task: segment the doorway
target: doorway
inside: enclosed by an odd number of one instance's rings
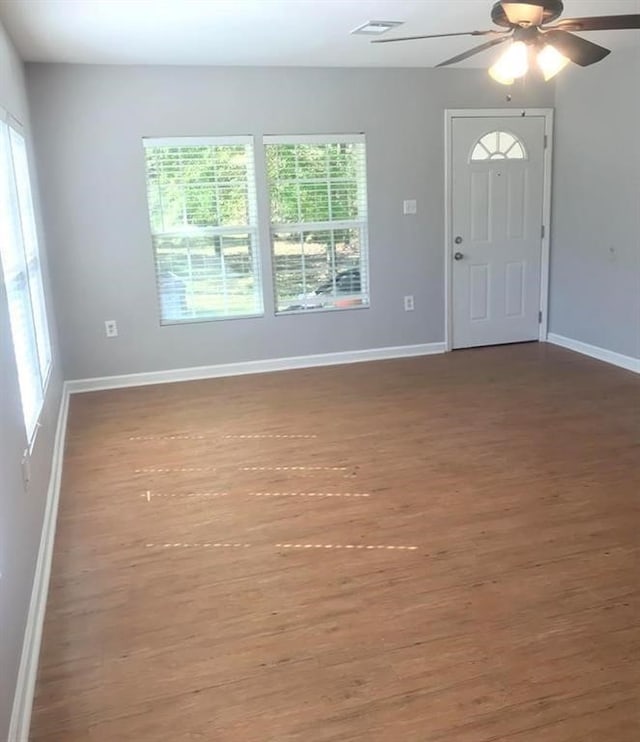
[[[471,347],[545,339],[548,279],[551,142],[552,112],[546,108],[514,111],[446,111],[446,208],[447,349]]]

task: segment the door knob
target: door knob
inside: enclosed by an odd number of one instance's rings
[[[459,252],[455,252],[453,258],[454,256],[454,260],[458,261],[462,259],[463,259],[464,256],[463,253]]]
[[[461,244],[463,241],[462,237],[460,236],[456,236],[454,240],[455,244]]]

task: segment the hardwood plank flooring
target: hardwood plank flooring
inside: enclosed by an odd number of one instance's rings
[[[640,736],[640,382],[635,375],[542,343],[456,352],[446,355],[83,394],[71,399],[58,529],[31,734],[33,742],[187,741],[248,742],[638,742]]]

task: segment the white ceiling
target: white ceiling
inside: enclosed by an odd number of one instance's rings
[[[489,13],[494,0],[0,0],[0,17],[24,60],[45,62],[135,64],[302,66],[429,67],[482,41],[473,37],[437,39],[371,46],[370,37],[349,35],[352,29],[368,20],[402,20],[404,25],[384,36],[491,29]],[[640,0],[565,0],[564,17],[640,12]],[[589,39],[613,49],[640,43],[638,31],[585,33]],[[492,50],[465,62],[465,66],[485,67]]]

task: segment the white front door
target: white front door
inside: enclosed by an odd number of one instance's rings
[[[452,217],[452,347],[459,348],[534,340],[539,337],[539,322],[544,172],[544,116],[521,117],[457,117],[452,119],[451,139]]]

